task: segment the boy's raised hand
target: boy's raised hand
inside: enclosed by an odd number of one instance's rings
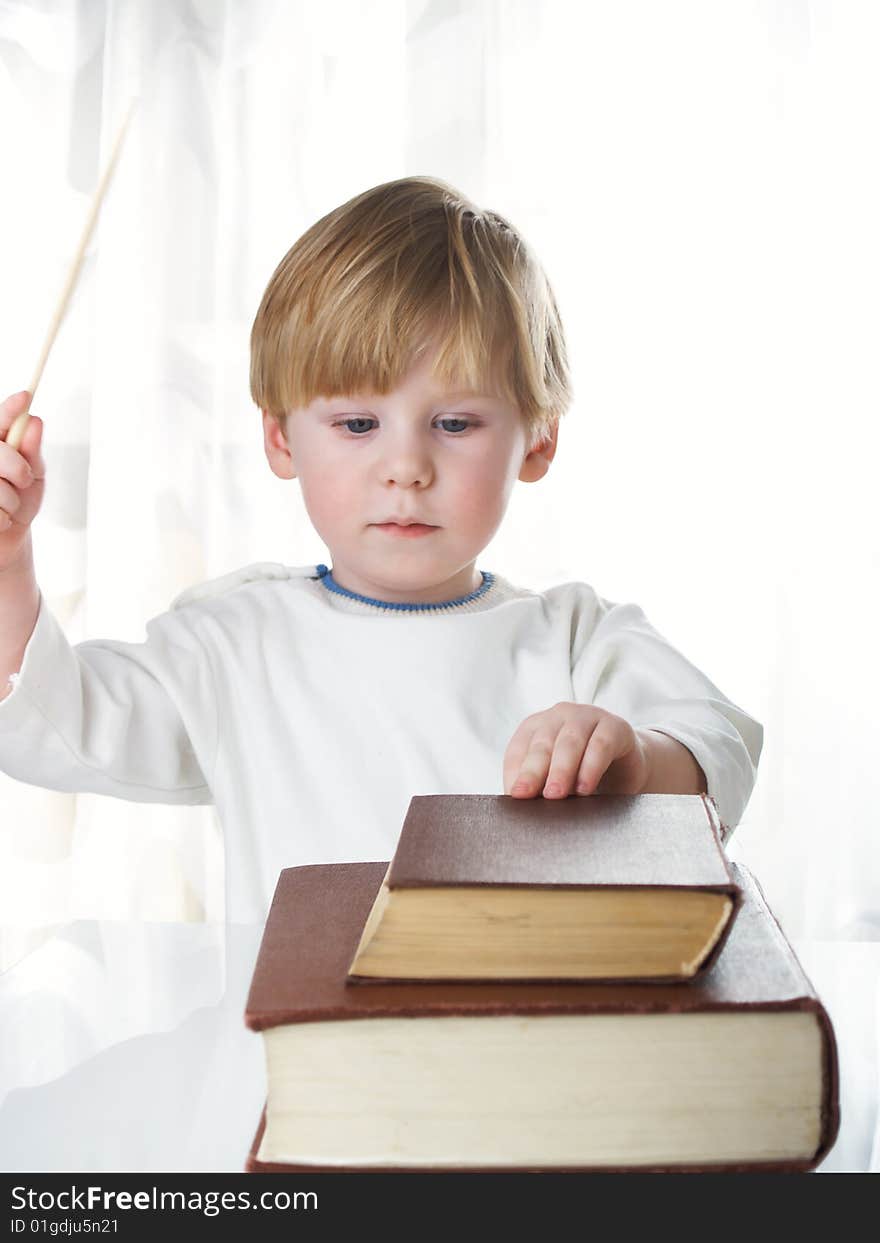
[[[41,505],[44,489],[45,466],[41,452],[42,420],[37,417],[31,416],[19,451],[5,444],[5,436],[15,419],[26,407],[30,393],[23,391],[6,398],[0,405],[0,572],[13,565],[27,539],[30,526]]]
[[[548,798],[565,798],[571,793],[585,795],[595,793],[601,781],[601,793],[636,794],[641,792],[648,780],[648,757],[643,740],[627,721],[603,709],[590,705],[561,702],[549,709],[530,715],[519,726],[508,744],[504,759],[504,792],[515,797],[531,798],[541,793]]]

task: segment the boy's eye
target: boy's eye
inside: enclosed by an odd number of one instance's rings
[[[353,424],[361,425],[374,423],[374,420],[363,417],[358,417],[345,420],[339,420],[333,424],[334,427],[339,426],[345,426],[350,431],[356,434],[361,434],[367,431],[371,430],[369,426],[365,427],[364,426],[352,427]]]
[[[362,435],[371,430],[376,420],[366,417],[353,417],[336,421],[331,425],[335,427],[344,426],[355,436]],[[456,434],[465,431],[471,426],[475,425],[470,420],[459,417],[451,416],[437,421],[444,426],[444,430]],[[449,424],[459,425],[450,427]]]

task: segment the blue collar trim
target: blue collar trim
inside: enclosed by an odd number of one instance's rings
[[[316,575],[327,589],[345,597],[382,608],[405,611],[415,611],[443,609],[465,604],[482,596],[491,586],[494,581],[494,574],[481,571],[482,585],[471,593],[454,600],[436,603],[398,603],[379,600],[349,591],[337,583],[333,578],[331,569],[320,563],[316,568]]]

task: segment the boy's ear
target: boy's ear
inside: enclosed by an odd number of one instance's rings
[[[557,446],[558,428],[558,422],[554,427],[552,433],[546,437],[527,453],[523,460],[518,479],[525,482],[535,482],[542,478],[547,472],[555,454]]]
[[[269,465],[275,475],[283,479],[291,479],[296,477],[292,456],[283,430],[277,419],[267,411],[263,410],[264,449]]]

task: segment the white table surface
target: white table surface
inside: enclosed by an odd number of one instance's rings
[[[61,928],[0,977],[0,1170],[7,1172],[241,1172],[266,1095],[262,1038],[245,1027],[242,1013],[263,928],[256,926],[80,921]],[[836,1143],[819,1172],[880,1172],[878,1121],[880,1025],[880,942],[797,942],[793,947],[830,1014],[837,1038],[840,1067],[841,1129]]]

